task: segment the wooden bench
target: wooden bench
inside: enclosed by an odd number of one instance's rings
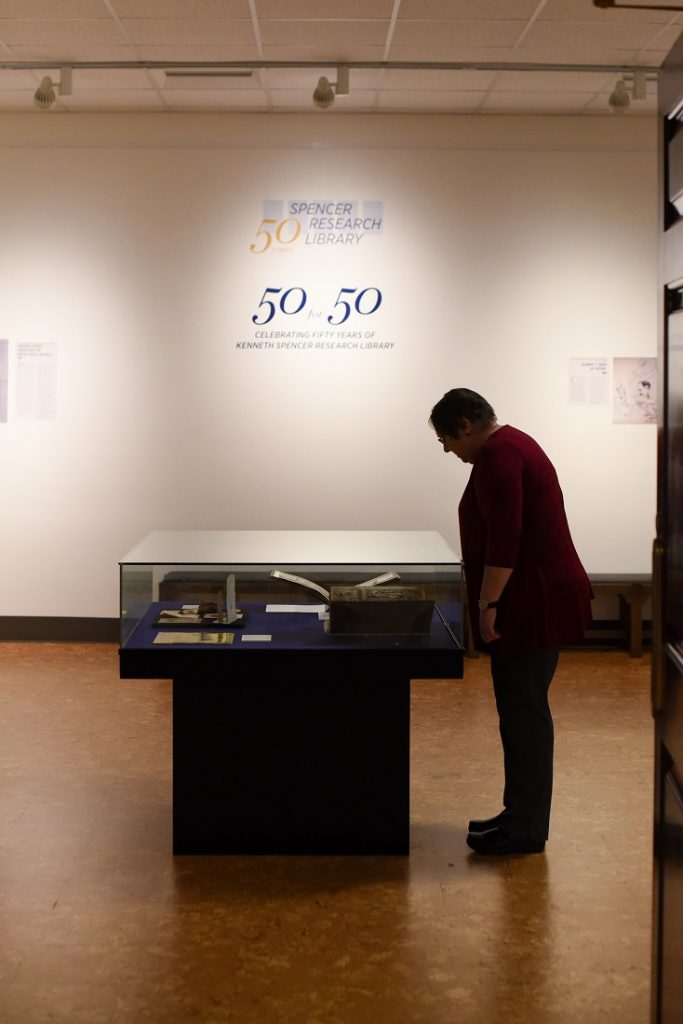
[[[624,631],[625,641],[631,657],[641,657],[643,652],[643,607],[652,595],[652,578],[649,574],[588,574],[595,597],[608,596],[618,596],[620,605],[620,620]]]
[[[620,612],[620,620],[625,642],[631,657],[641,657],[643,653],[643,607],[652,596],[652,579],[650,574],[588,574],[595,598],[606,596],[615,596],[619,598]],[[478,653],[474,647],[470,629],[466,597],[465,596],[463,612],[463,641],[467,657],[477,657]]]

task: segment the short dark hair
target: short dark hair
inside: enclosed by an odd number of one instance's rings
[[[457,388],[448,391],[435,405],[432,410],[429,421],[437,434],[456,437],[464,426],[465,418],[471,422],[480,422],[485,425],[492,423],[497,419],[493,408],[482,396],[475,392],[465,388]]]

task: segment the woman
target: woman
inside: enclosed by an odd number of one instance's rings
[[[560,646],[580,640],[591,620],[591,586],[572,542],[556,470],[537,442],[512,426],[498,424],[493,408],[480,394],[463,388],[449,390],[433,408],[429,421],[444,449],[473,467],[459,506],[460,534],[474,645],[489,652],[504,756],[505,785],[503,797],[504,810],[492,818],[470,820],[467,844],[478,853],[498,854],[542,852],[548,835],[553,773],[553,724],[547,692],[556,668]]]

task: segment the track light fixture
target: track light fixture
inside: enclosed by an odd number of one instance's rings
[[[60,73],[60,79],[58,83],[55,83],[50,76],[44,76],[34,95],[34,104],[38,109],[45,110],[49,110],[55,103],[57,95],[71,95],[72,91],[72,71],[71,67],[62,67]],[[58,86],[58,93],[55,92],[55,84]]]
[[[332,86],[327,77],[323,76],[319,78],[316,88],[313,93],[313,100],[316,106],[324,109],[330,106],[334,101],[335,96]]]
[[[620,114],[625,112],[630,107],[630,98],[625,83],[623,79],[619,79],[616,83],[614,89],[611,94],[608,101],[610,108],[613,113]]]
[[[51,76],[44,76],[34,95],[34,105],[38,108],[44,110],[50,109],[56,100],[56,95],[53,82]]]
[[[337,69],[337,78],[336,82],[332,83],[324,76],[320,77],[313,93],[313,100],[317,107],[325,109],[332,105],[336,95],[349,95],[349,67],[345,65],[340,65]]]
[[[632,100],[641,101],[647,99],[647,77],[644,69],[635,69],[632,75],[632,82],[630,94],[624,77],[617,81],[608,101],[611,111],[618,114],[626,112],[629,108]]]
[[[179,61],[175,62],[149,61],[77,61],[65,66],[58,62],[0,61],[0,70],[44,72],[58,70],[62,75],[57,83],[50,74],[44,75],[33,97],[37,109],[50,110],[59,96],[71,95],[72,71],[77,70],[86,84],[88,71],[142,70],[164,73],[164,88],[222,88],[232,80],[251,78],[256,70],[284,69],[317,72],[323,67],[336,67],[327,61],[269,61],[225,62]],[[622,113],[629,108],[630,102],[646,99],[646,79],[657,80],[656,68],[619,64],[575,64],[496,62],[351,61],[336,65],[337,76],[335,82],[324,76],[319,78],[312,97],[314,105],[325,110],[334,103],[337,96],[349,95],[349,76],[351,68],[364,69],[427,71],[489,71],[561,73],[598,73],[618,76],[618,82],[609,99],[609,106],[612,111]],[[592,0],[598,6],[611,6],[608,0]]]
[[[642,69],[634,71],[633,82],[633,89],[632,91],[633,99],[637,101],[646,99],[647,91],[646,73]]]
[[[349,67],[345,65],[340,65],[337,69],[337,81],[334,83],[336,95],[349,95]]]

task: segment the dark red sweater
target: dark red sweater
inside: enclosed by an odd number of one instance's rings
[[[519,655],[580,640],[591,620],[591,586],[572,542],[561,490],[555,469],[539,445],[528,435],[510,426],[501,426],[485,442],[478,453],[459,507],[460,532],[473,635],[477,648]],[[486,564],[514,569],[501,598],[496,618],[496,627],[502,638],[490,644],[482,644],[478,626],[478,605],[484,568]]]

